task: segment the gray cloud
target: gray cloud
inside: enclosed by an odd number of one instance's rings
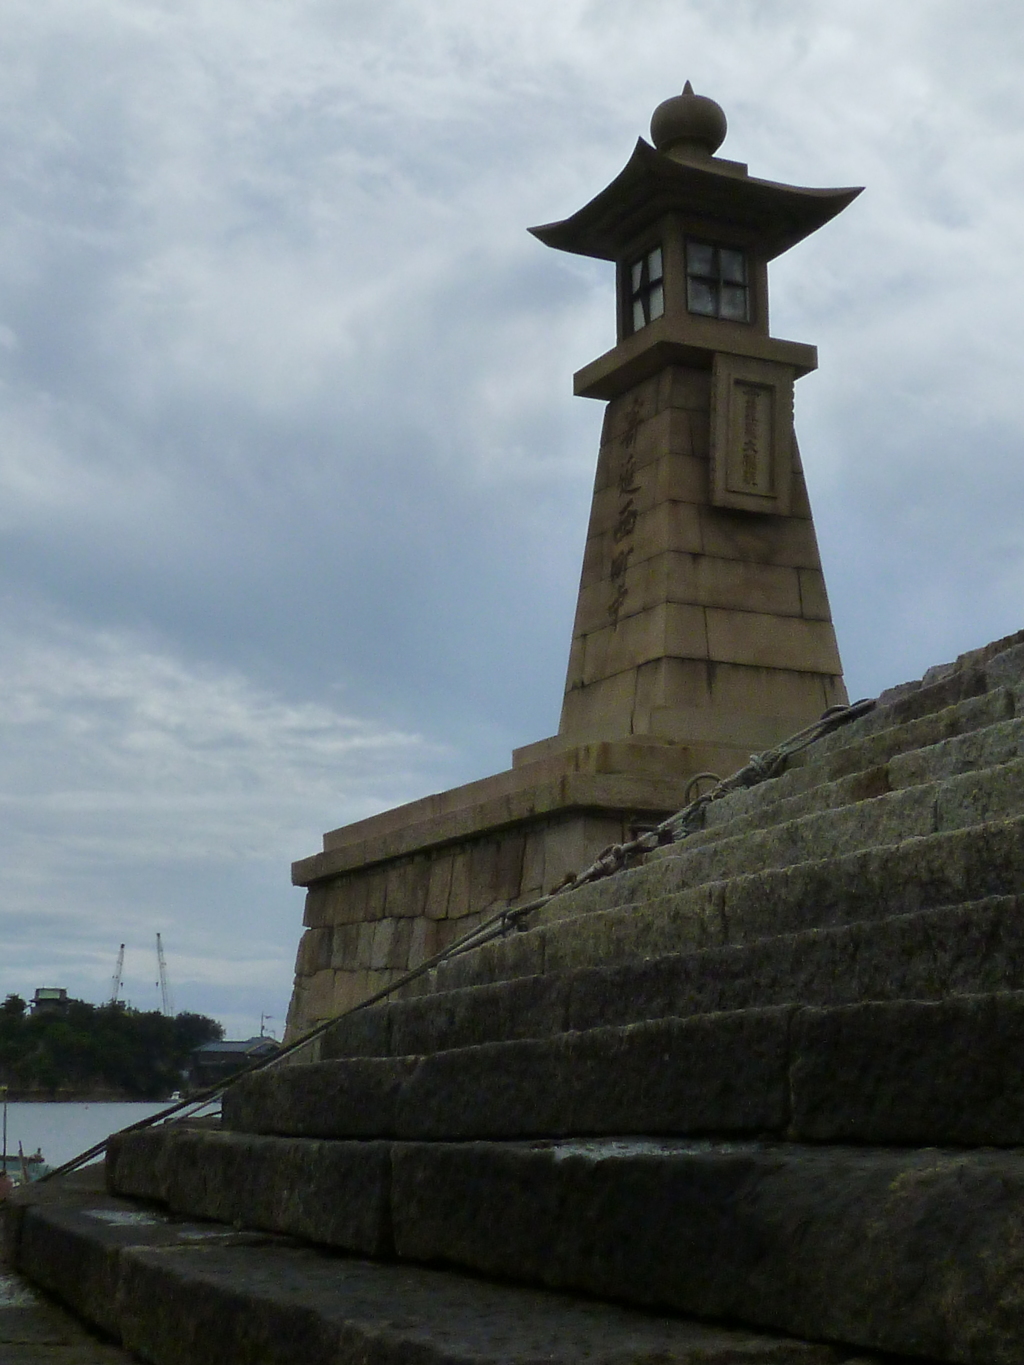
[[[290,703],[256,689],[246,678],[207,667],[191,669],[123,632],[90,632],[69,623],[0,619],[0,747],[4,755],[1,793],[5,895],[0,917],[5,983],[42,960],[94,999],[106,986],[112,960],[110,942],[129,941],[135,957],[162,930],[179,972],[178,1003],[198,1005],[203,994],[248,988],[256,1009],[280,1004],[282,958],[287,960],[296,928],[286,915],[270,913],[270,892],[297,915],[300,903],[286,892],[286,867],[326,813],[341,824],[403,800],[423,782],[422,771],[445,756],[419,737],[353,718],[318,702]],[[226,879],[248,893],[255,874],[267,883],[256,914],[243,902],[217,904]],[[134,979],[146,999],[148,983]],[[128,992],[134,983],[128,958]]]
[[[1019,625],[1024,571],[1020,446],[1022,162],[1021,21],[1010,4],[750,2],[647,0],[477,6],[463,0],[241,4],[5,0],[0,89],[0,526],[4,549],[0,777],[8,829],[0,926],[0,992],[57,980],[100,999],[121,939],[145,962],[154,930],[165,931],[179,1000],[253,1029],[263,1008],[283,1015],[300,916],[286,864],[316,849],[322,828],[506,765],[510,746],[544,737],[556,724],[600,419],[599,405],[571,399],[571,372],[613,342],[609,267],[546,252],[523,229],[571,213],[618,172],[656,104],[689,78],[724,104],[732,128],[724,151],[767,178],[869,187],[849,212],[772,267],[774,333],[819,344],[822,370],[798,386],[797,420],[850,687],[865,694]]]

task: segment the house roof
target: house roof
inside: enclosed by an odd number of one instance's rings
[[[199,1046],[193,1050],[193,1054],[245,1054],[260,1051],[275,1050],[280,1046],[274,1039],[257,1036],[246,1040],[216,1040]]]

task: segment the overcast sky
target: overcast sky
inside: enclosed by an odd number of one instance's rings
[[[763,177],[810,185],[867,187],[851,209],[772,267],[772,333],[819,345],[821,370],[797,385],[797,423],[850,694],[868,695],[1024,624],[1024,92],[1024,17],[1010,0],[514,0],[0,0],[0,794],[0,994],[56,984],[95,1002],[107,997],[119,942],[126,942],[126,996],[142,1008],[158,1006],[154,934],[163,933],[176,1006],[214,1014],[238,1037],[283,1022],[303,900],[289,884],[290,861],[317,851],[322,831],[405,800],[508,767],[510,750],[556,730],[602,407],[571,396],[571,373],[614,342],[612,267],[546,250],[524,229],[571,214],[620,171],[656,105],[689,80],[724,106],[731,128],[722,152]]]

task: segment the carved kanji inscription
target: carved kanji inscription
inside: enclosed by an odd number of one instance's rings
[[[719,353],[715,357],[712,388],[711,436],[711,500],[715,505],[783,516],[789,512],[793,440],[792,430],[793,370],[783,365]]]

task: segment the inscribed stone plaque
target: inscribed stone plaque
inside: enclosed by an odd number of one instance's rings
[[[713,367],[711,415],[711,500],[714,505],[776,515],[789,514],[793,444],[793,404],[794,370],[786,365],[716,352]]]

